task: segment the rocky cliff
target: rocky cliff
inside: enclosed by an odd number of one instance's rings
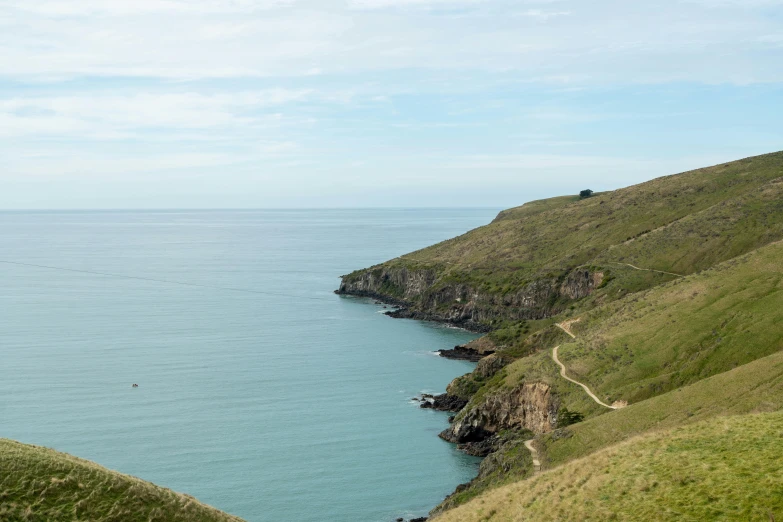
[[[522,285],[513,292],[493,292],[477,288],[469,284],[451,282],[434,269],[413,269],[402,266],[381,266],[356,272],[343,277],[337,294],[370,297],[402,307],[389,316],[446,322],[476,331],[489,331],[497,319],[519,320],[540,319],[557,314],[567,306],[568,302],[589,296],[604,280],[604,273],[585,269],[577,269],[559,276],[548,275]]]
[[[557,423],[557,414],[559,407],[559,400],[547,384],[540,382],[524,383],[512,389],[490,394],[458,416],[450,427],[440,434],[441,438],[454,443],[478,442],[505,429],[525,429],[538,434],[551,431]]]

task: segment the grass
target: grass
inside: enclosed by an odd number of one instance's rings
[[[473,374],[459,378],[449,387],[471,401],[456,419],[526,383],[547,383],[557,407],[584,414],[587,420],[537,437],[543,467],[557,469],[526,481],[533,468],[522,440],[512,439],[484,461],[478,478],[438,507],[443,520],[634,520],[769,519],[757,500],[759,488],[766,486],[763,466],[751,473],[716,449],[723,442],[714,438],[703,442],[718,453],[697,451],[684,457],[710,462],[707,471],[735,464],[739,467],[716,478],[712,473],[696,480],[717,488],[731,489],[740,479],[755,485],[735,488],[743,498],[709,503],[710,487],[688,492],[677,487],[658,489],[664,496],[648,496],[650,472],[664,478],[677,464],[659,450],[663,440],[651,431],[674,428],[695,437],[689,425],[706,419],[718,426],[725,415],[783,410],[783,272],[783,153],[775,153],[663,178],[585,199],[569,196],[533,202],[501,213],[490,225],[373,268],[377,276],[400,269],[427,274],[432,284],[405,294],[415,308],[444,315],[467,303],[493,328],[489,335],[504,359],[517,359],[487,380]],[[594,403],[579,386],[562,379],[549,354],[556,344],[570,377],[587,384],[605,403],[626,400],[631,406],[613,412]],[[600,459],[615,451],[632,452],[631,465],[605,461],[596,464],[602,481],[590,490],[584,477],[574,486],[567,481],[591,466],[586,459]],[[598,285],[586,298],[569,298],[567,286],[577,269],[589,272]],[[564,336],[552,323],[575,318],[576,341]],[[650,451],[643,454],[629,447],[630,439]],[[637,456],[649,459],[644,467],[632,465]],[[636,270],[625,263],[674,274]],[[633,488],[638,481],[646,482],[638,491]],[[527,490],[542,485],[532,497]]]
[[[579,387],[562,379],[550,355],[552,346],[560,345],[559,358],[566,366],[570,377],[587,384],[601,399],[610,404],[616,400],[637,402],[740,366],[783,349],[783,279],[780,261],[783,257],[783,242],[777,242],[697,274],[670,281],[648,290],[635,293],[585,312],[571,327],[578,339],[572,340],[551,326],[535,334],[539,340],[531,354],[516,360],[483,386],[473,398],[472,405],[479,404],[486,393],[517,387],[523,382],[541,381],[551,385],[568,409],[589,414],[604,412]]]
[[[779,352],[732,370],[621,409],[606,413],[570,427],[563,431],[540,436],[539,443],[541,458],[545,467],[555,466],[652,430],[666,429],[719,416],[760,412],[771,412],[783,410],[783,352]]]
[[[507,296],[546,280],[555,288],[571,270],[581,266],[591,267],[595,271],[614,272],[613,279],[592,296],[600,302],[616,299],[620,295],[656,285],[671,276],[631,273],[612,264],[618,261],[681,274],[691,274],[783,238],[783,151],[653,180],[649,182],[580,200],[573,195],[533,202],[503,212],[490,224],[458,237],[404,256],[368,270],[397,269],[435,272],[434,283],[408,299],[448,308],[443,299],[427,299],[447,287],[462,286],[480,294],[477,305],[499,319],[511,309],[503,304]],[[530,306],[561,311],[567,309],[569,300],[565,298],[551,302],[541,302]],[[399,298],[404,292],[388,281],[381,292]],[[345,277],[349,281],[366,272],[360,270]]]
[[[586,421],[540,438],[544,466],[558,465],[650,430],[676,426],[717,415],[783,408],[783,318],[783,274],[779,268],[783,253],[783,242],[777,242],[700,273],[670,281],[656,287],[595,308],[570,327],[579,336],[575,342],[550,325],[551,335],[538,334],[543,341],[537,353],[516,360],[488,381],[480,383],[467,408],[457,416],[463,418],[471,408],[481,408],[486,396],[501,394],[525,383],[542,382],[551,386],[560,406],[586,415]],[[453,506],[475,497],[485,491],[528,475],[531,469],[528,459],[513,457],[524,454],[522,444],[504,446],[494,458],[503,465],[495,472],[487,472],[446,506]],[[569,376],[587,384],[607,404],[622,398],[633,403],[627,408],[611,412],[593,402],[580,387],[563,379],[551,357],[551,347],[560,343],[559,356],[568,369]]]
[[[0,520],[7,522],[58,522],[62,521],[119,522],[242,522],[239,518],[226,514],[199,502],[192,497],[171,491],[133,477],[106,469],[94,463],[46,448],[22,444],[11,440],[0,439]]]
[[[778,411],[783,410],[783,352],[778,352],[740,367],[619,410],[610,412],[597,406],[592,409],[593,417],[583,422],[537,437],[539,457],[545,469],[552,468],[651,431],[672,428],[719,416]],[[512,441],[482,463],[482,473],[469,487],[439,507],[446,509],[460,505],[497,487],[518,481],[532,474],[532,461],[521,440]],[[565,397],[571,397],[571,391],[577,394],[578,390],[570,390]]]
[[[434,518],[440,522],[477,521],[527,521],[570,520],[593,521],[620,520],[674,520],[678,521],[725,520],[769,521],[783,517],[783,471],[779,464],[783,459],[783,412],[717,418],[674,429],[641,436],[517,483],[499,488]]]
[[[742,365],[783,349],[783,282],[781,263],[783,256],[783,242],[777,242],[692,276],[675,280],[595,309],[573,326],[578,339],[560,347],[559,353],[571,377],[589,385],[598,396],[636,402]]]

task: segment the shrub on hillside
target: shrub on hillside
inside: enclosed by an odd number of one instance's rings
[[[574,424],[581,422],[584,418],[584,415],[578,412],[568,410],[565,406],[559,410],[557,419],[557,423],[556,428],[562,428]]]

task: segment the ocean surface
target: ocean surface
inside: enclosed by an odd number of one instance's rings
[[[440,325],[385,317],[383,306],[368,300],[334,295],[340,275],[452,237],[491,220],[498,210],[424,210],[0,212],[0,437],[52,447],[179,491],[250,521],[388,522],[399,516],[422,516],[458,485],[474,477],[479,463],[436,437],[447,425],[447,414],[420,409],[410,398],[423,392],[442,392],[452,378],[472,370],[473,364],[439,358],[432,351],[469,341],[474,334]]]

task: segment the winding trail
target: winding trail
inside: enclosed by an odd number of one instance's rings
[[[559,347],[559,345],[552,350],[552,359],[561,367],[560,375],[565,379],[582,387],[589,396],[597,403],[609,409],[618,409],[622,406],[609,405],[603,402],[590,390],[588,386],[573,379],[569,378],[566,374],[566,367],[559,361],[557,354]],[[574,338],[573,334],[568,333]]]
[[[631,264],[627,263],[612,262],[611,264],[621,265],[628,266],[636,270],[643,271],[647,271],[659,273],[681,277],[685,277],[684,275],[675,273],[657,270],[652,269],[648,269],[637,267]]]
[[[524,442],[525,447],[529,450],[532,456],[533,460],[534,469],[537,473],[541,471],[541,464],[538,458],[538,451],[533,447],[533,443],[536,439],[531,439]]]
[[[562,323],[556,323],[556,326],[562,330],[572,338],[576,339],[576,337],[570,330],[570,324],[572,324],[579,321],[579,319],[575,319],[577,320],[573,320]]]

